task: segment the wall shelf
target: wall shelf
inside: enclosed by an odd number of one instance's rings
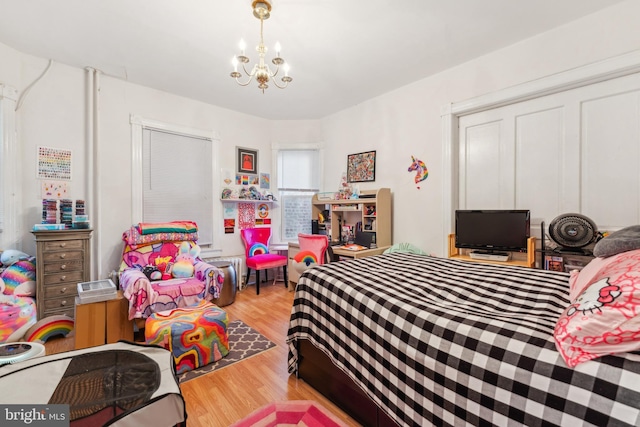
[[[271,203],[276,202],[273,200],[265,200],[245,199],[220,199],[221,202],[243,203]]]

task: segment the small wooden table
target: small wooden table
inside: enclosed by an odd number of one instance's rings
[[[75,340],[75,349],[81,349],[106,344],[114,343],[120,340],[126,340],[133,341],[133,321],[128,319],[129,304],[128,300],[122,295],[122,291],[118,291],[117,297],[110,300],[81,304],[76,299],[75,314],[75,324],[74,328]]]

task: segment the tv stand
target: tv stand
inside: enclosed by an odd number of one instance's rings
[[[507,260],[502,259],[498,260],[490,257],[500,252],[478,251],[474,251],[476,254],[460,249],[455,246],[455,234],[449,234],[448,255],[449,258],[458,259],[467,261],[497,264],[522,266],[532,268],[535,266],[535,237],[530,237],[527,241],[527,247],[526,258],[522,259],[516,259],[511,253],[507,253]],[[487,254],[483,254],[482,252],[489,252],[489,256],[487,258]]]

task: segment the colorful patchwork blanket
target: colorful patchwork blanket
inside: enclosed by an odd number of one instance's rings
[[[194,264],[194,277],[180,278],[170,278],[166,280],[151,281],[142,271],[147,266],[164,266],[173,263],[178,253],[178,248],[182,242],[162,242],[141,246],[125,245],[122,262],[120,268],[120,286],[125,296],[129,301],[129,318],[147,318],[151,313],[193,305],[204,299],[208,301],[219,298],[224,281],[224,275],[223,271],[199,259]],[[191,247],[196,246],[195,242],[190,242]]]

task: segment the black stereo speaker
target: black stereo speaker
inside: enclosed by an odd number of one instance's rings
[[[311,223],[311,233],[314,234],[319,234],[319,225],[318,220],[312,220]]]

